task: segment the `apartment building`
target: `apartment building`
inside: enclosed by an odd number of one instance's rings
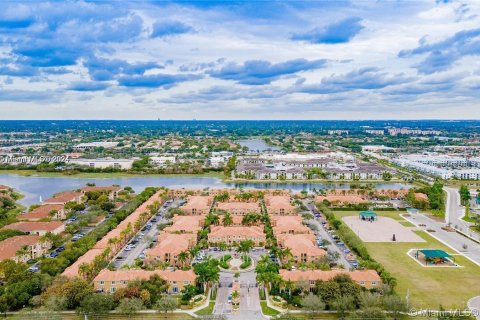
[[[241,202],[231,201],[229,202],[217,202],[216,207],[217,210],[220,210],[231,213],[233,215],[244,215],[248,213],[253,213],[260,214],[261,212],[261,208],[258,202]]]
[[[372,289],[380,287],[382,283],[381,278],[375,270],[356,270],[352,271],[340,270],[331,270],[327,271],[319,270],[299,270],[293,271],[282,269],[279,272],[281,278],[285,281],[291,281],[297,286],[307,284],[310,290],[314,289],[317,281],[328,281],[339,275],[348,275],[353,281],[367,289]]]
[[[56,234],[56,235],[61,233],[65,230],[65,226],[62,222],[58,221],[43,222],[37,221],[22,221],[7,225],[2,229],[18,230],[26,233],[30,235],[34,235],[43,236],[48,233]]]
[[[157,275],[168,283],[168,293],[173,294],[179,294],[187,285],[195,285],[196,276],[192,269],[187,271],[179,270],[172,271],[168,270],[155,270],[151,271],[147,270],[121,270],[111,271],[103,268],[93,281],[94,288],[96,292],[108,293],[113,294],[119,289],[127,286],[129,282],[139,280],[149,280],[152,276]]]
[[[263,231],[263,228],[258,226],[226,226],[228,227],[220,226],[212,227],[208,236],[208,242],[211,244],[225,243],[228,245],[235,245],[241,242],[241,241],[250,240],[254,242],[255,246],[264,246],[266,241],[266,237]]]
[[[326,255],[325,251],[317,247],[314,235],[310,233],[308,234],[280,234],[277,236],[277,240],[281,248],[289,248],[292,255],[292,259],[295,264],[297,264],[301,262],[306,263],[318,262],[320,259]]]
[[[46,254],[51,247],[51,243],[48,241],[42,241],[40,236],[32,235],[22,235],[20,236],[16,236],[0,241],[0,261],[4,260],[9,259],[13,260],[17,262],[21,262],[25,263],[30,260],[38,258]]]
[[[293,215],[297,214],[297,209],[291,203],[289,196],[279,195],[268,195],[264,197],[265,205],[268,213],[272,215]]]
[[[58,193],[53,196],[53,197],[48,199],[44,201],[43,202],[42,204],[64,205],[69,202],[74,202],[78,204],[82,203],[82,193],[80,192],[67,191],[65,192]]]
[[[180,207],[180,210],[186,215],[205,215],[209,213],[213,202],[213,197],[209,196],[189,196],[188,198],[187,196],[187,201],[184,205]]]
[[[63,204],[46,204],[38,207],[27,213],[22,214],[17,217],[21,220],[31,221],[50,220],[56,220],[61,221],[66,219],[66,210]]]
[[[131,169],[135,159],[122,159],[106,158],[90,159],[81,158],[77,159],[73,159],[68,162],[74,164],[91,167],[91,168],[102,169],[112,168],[116,169],[127,170]]]
[[[178,255],[182,252],[187,252],[195,245],[197,238],[195,234],[175,234],[163,232],[158,237],[158,243],[152,248],[145,251],[145,261],[149,263],[167,263],[173,267],[181,267],[189,263],[190,257],[186,260],[182,262]]]

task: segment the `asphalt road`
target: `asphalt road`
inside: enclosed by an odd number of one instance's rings
[[[480,235],[470,230],[471,223],[463,220],[465,213],[465,207],[460,205],[460,195],[457,189],[448,187],[444,187],[444,189],[447,193],[446,209],[445,218],[447,223],[450,223],[451,226],[460,231],[467,234],[478,241],[480,241]]]
[[[162,206],[158,213],[148,221],[145,225],[149,222],[155,217],[157,220],[156,222],[152,222],[152,227],[148,230],[145,231],[140,231],[130,240],[128,244],[124,246],[114,259],[113,264],[117,269],[123,266],[133,264],[143,251],[149,247],[152,242],[152,240],[157,238],[159,232],[157,228],[157,225],[168,222],[168,220],[164,219],[163,216],[170,208],[179,207],[179,201],[175,201],[167,205]],[[133,241],[141,232],[145,233],[140,241],[136,244],[135,248],[133,248],[129,251],[125,250],[126,246]],[[118,257],[122,257],[122,259],[118,259]]]
[[[473,262],[480,266],[480,245],[456,232],[451,232],[443,230],[442,227],[446,227],[446,223],[436,221],[422,214],[415,214],[405,218],[412,223],[418,227],[425,230],[429,229],[435,232],[429,232],[429,234],[436,238],[451,248],[460,253],[469,259]],[[467,250],[463,249],[463,245],[467,245]]]
[[[308,221],[317,226],[317,233],[321,238],[329,241],[331,243],[327,247],[329,252],[337,252],[339,257],[336,262],[340,265],[343,265],[347,270],[353,267],[346,259],[346,255],[343,250],[343,248],[339,247],[334,241],[331,236],[326,229],[321,223],[318,218]],[[314,215],[313,211],[314,205],[309,203],[305,203],[311,214]]]

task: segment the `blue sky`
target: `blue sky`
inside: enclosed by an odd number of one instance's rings
[[[5,1],[0,4],[0,119],[327,119],[416,119],[420,118],[457,119],[480,118],[480,1],[400,1],[134,1],[130,2],[106,1],[69,1],[37,2]]]

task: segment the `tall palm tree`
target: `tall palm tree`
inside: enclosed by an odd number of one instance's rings
[[[230,226],[233,222],[232,216],[231,213],[227,212],[223,217],[223,225],[226,226]]]
[[[178,254],[178,260],[181,264],[182,268],[186,265],[185,264],[187,261],[189,257],[189,253],[187,251],[183,251]]]

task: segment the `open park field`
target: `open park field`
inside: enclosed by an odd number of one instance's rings
[[[413,307],[422,308],[438,309],[440,305],[447,309],[455,307],[464,308],[470,298],[480,295],[480,288],[474,284],[480,279],[480,268],[469,260],[447,247],[425,232],[421,231],[413,231],[425,242],[388,242],[382,243],[366,242],[365,244],[371,256],[385,267],[397,280],[396,290],[403,298],[408,294]],[[411,249],[421,249],[423,248],[431,248],[443,250],[454,256],[457,263],[463,267],[457,268],[424,268],[406,254]],[[359,212],[351,211],[338,213],[337,218],[348,216],[357,216]],[[394,218],[396,212],[380,212],[378,216],[387,216]],[[397,219],[401,219],[397,212]]]
[[[354,216],[346,216],[341,219],[360,237],[360,239],[365,242],[392,242],[393,236],[395,234],[395,242],[421,242],[425,241],[412,231],[412,227],[406,227],[394,219],[387,217],[380,217],[376,220],[371,222],[362,220],[358,217]]]

